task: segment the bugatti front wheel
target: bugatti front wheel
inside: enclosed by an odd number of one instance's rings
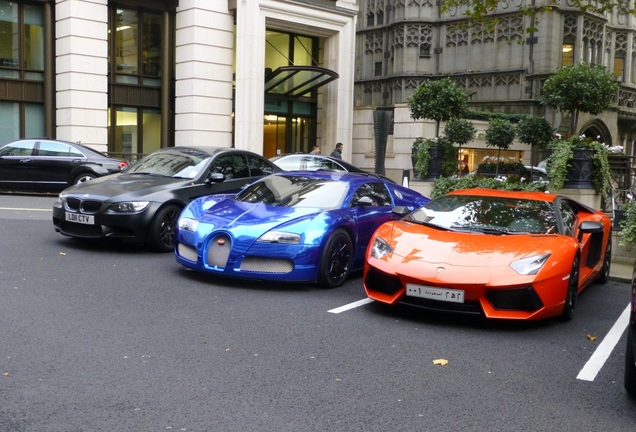
[[[337,287],[343,284],[348,276],[352,260],[353,252],[353,246],[352,241],[348,234],[342,229],[338,229],[328,239],[322,255],[318,281],[320,285],[330,288]]]

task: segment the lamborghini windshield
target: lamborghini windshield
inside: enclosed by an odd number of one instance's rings
[[[523,233],[542,234],[554,232],[557,223],[555,211],[551,203],[545,201],[509,198],[463,195],[447,195],[431,201],[404,218],[406,220],[435,227],[456,231],[463,231],[480,232],[488,234],[506,234]]]

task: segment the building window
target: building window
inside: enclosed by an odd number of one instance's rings
[[[0,93],[0,144],[21,138],[40,137],[45,136],[44,95],[44,64],[45,60],[44,9],[42,4],[32,4],[13,1],[0,0],[0,80],[4,81],[2,87],[7,90]]]
[[[562,66],[572,65],[574,61],[574,44],[569,43],[565,43],[562,47]]]
[[[163,31],[161,14],[124,9],[116,9],[115,18],[111,24],[112,46],[114,50],[114,76],[117,83],[140,85],[161,86],[162,46],[162,39]]]
[[[148,154],[160,148],[161,120],[160,110],[156,109],[146,109],[131,107],[118,107],[114,109],[114,119],[115,125],[113,129],[114,135],[114,143],[109,151],[112,154],[134,161],[143,155]]]
[[[374,76],[382,76],[382,62],[375,62],[374,65]]]
[[[622,57],[615,57],[614,62],[614,68],[613,73],[617,80],[617,81],[621,82],[624,80],[625,64],[625,59]]]

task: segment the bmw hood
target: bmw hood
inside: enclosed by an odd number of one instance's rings
[[[109,200],[114,201],[140,199],[152,201],[155,194],[184,187],[192,184],[192,180],[188,179],[149,175],[120,173],[97,178],[87,182],[72,186],[63,191],[64,194],[71,195],[87,195],[91,198],[105,201]]]

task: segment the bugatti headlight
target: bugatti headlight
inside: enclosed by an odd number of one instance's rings
[[[518,273],[521,275],[536,275],[543,266],[550,256],[552,254],[543,254],[525,258],[520,260],[515,261],[510,264],[510,267],[514,269]]]
[[[140,201],[136,202],[121,202],[111,205],[110,210],[121,213],[132,213],[139,212],[145,209],[149,205],[149,201]]]
[[[187,231],[196,232],[199,222],[198,220],[191,218],[183,217],[178,219],[177,225],[179,229],[185,230]]]
[[[378,259],[388,255],[392,253],[393,249],[390,244],[380,237],[376,237],[373,244],[371,251],[371,256]]]
[[[291,244],[300,244],[300,235],[293,233],[281,231],[269,231],[261,236],[257,241],[260,242],[270,243]]]

